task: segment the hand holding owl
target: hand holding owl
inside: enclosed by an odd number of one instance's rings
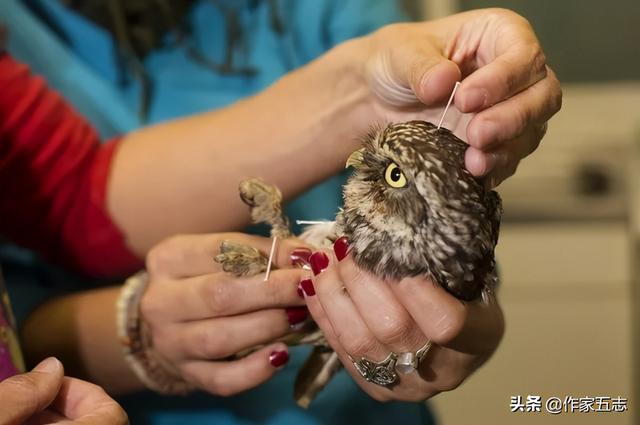
[[[318,251],[311,256],[311,263],[315,276],[304,287],[307,307],[331,346],[337,353],[346,369],[365,392],[381,401],[395,400],[412,401],[425,400],[441,392],[454,389],[489,358],[500,342],[504,329],[504,321],[501,309],[496,300],[461,302],[435,283],[423,277],[411,277],[398,280],[384,280],[358,267],[350,254],[346,254],[343,240],[339,239],[334,252]],[[366,381],[354,365],[354,359],[366,358],[379,363],[391,353],[415,352],[425,345],[425,341],[433,342],[424,359],[417,366],[417,373],[404,374],[398,385],[386,387]]]
[[[393,25],[383,28],[366,39],[368,49],[360,49],[366,53],[366,73],[378,122],[395,122],[416,119],[438,122],[445,102],[451,93],[456,81],[462,81],[455,98],[454,106],[449,112],[444,126],[471,145],[466,154],[466,166],[474,176],[486,176],[487,186],[493,187],[514,173],[520,160],[535,150],[546,132],[546,123],[561,107],[561,90],[556,76],[546,64],[545,56],[532,28],[524,18],[511,11],[503,9],[481,9],[458,14],[434,21]]]
[[[273,261],[273,266],[281,269],[271,273],[269,282],[264,282],[262,274],[249,277],[234,277],[224,272],[219,264],[213,261],[223,241],[252,247],[251,255],[262,256],[269,251],[270,239],[238,233],[219,233],[215,234],[174,236],[157,245],[147,256],[147,270],[145,288],[137,288],[142,293],[139,303],[141,331],[137,337],[130,338],[140,344],[132,346],[127,357],[141,381],[158,392],[167,393],[183,393],[199,389],[218,395],[228,396],[255,387],[273,376],[289,360],[287,345],[281,339],[292,332],[292,326],[306,319],[306,309],[299,307],[304,303],[296,289],[302,275],[301,271],[290,267],[298,252],[309,255],[310,251],[301,247],[300,241],[290,240],[282,242]],[[234,353],[245,353],[241,358],[233,359]]]

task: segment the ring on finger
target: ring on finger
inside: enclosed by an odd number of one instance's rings
[[[420,363],[428,353],[432,345],[431,340],[428,340],[423,346],[414,353],[412,352],[405,352],[397,354],[397,358],[395,368],[399,373],[404,374],[408,374],[412,373],[416,371]]]
[[[360,358],[359,360],[354,360],[350,357],[353,364],[356,369],[365,380],[380,386],[387,387],[393,386],[399,381],[399,377],[395,369],[396,369],[397,354],[392,351],[382,362],[374,362],[364,358]]]

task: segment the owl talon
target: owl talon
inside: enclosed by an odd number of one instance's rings
[[[253,178],[241,182],[239,189],[241,199],[251,208],[251,218],[254,223],[265,223],[271,226],[271,235],[283,239],[291,236],[288,218],[282,213],[282,195],[280,191],[276,186],[268,184],[259,179]]]
[[[228,241],[223,241],[219,250],[220,253],[214,259],[217,263],[221,264],[224,271],[231,273],[236,276],[252,276],[264,272],[267,267],[267,258],[258,250],[250,246]]]

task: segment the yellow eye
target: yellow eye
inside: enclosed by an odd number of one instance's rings
[[[391,187],[396,188],[401,188],[406,186],[407,180],[405,176],[400,169],[397,164],[391,163],[387,168],[385,172],[385,180]]]

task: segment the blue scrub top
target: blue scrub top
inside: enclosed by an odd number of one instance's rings
[[[154,86],[147,124],[222,107],[261,91],[285,74],[307,63],[342,41],[371,32],[381,26],[405,18],[395,2],[387,0],[283,0],[274,2],[285,31],[274,31],[270,15],[273,11],[266,1],[224,0],[226,6],[236,7],[244,38],[242,54],[236,56],[236,65],[256,69],[253,75],[224,75],[213,72],[191,58],[184,43],[156,49],[145,57],[144,66]],[[53,0],[1,0],[0,5],[0,22],[9,28],[9,51],[18,59],[30,65],[35,73],[42,75],[94,124],[105,139],[144,126],[137,115],[140,99],[140,83],[118,64],[118,56],[111,38],[104,30]],[[343,370],[305,412],[293,403],[292,387],[296,373],[309,352],[307,347],[292,348],[290,363],[265,385],[227,399],[199,393],[185,398],[164,397],[151,394],[127,396],[120,400],[135,424],[338,424],[433,423],[431,416],[422,404],[398,403],[378,403],[363,393]],[[221,62],[226,50],[226,23],[219,8],[213,2],[203,0],[196,3],[188,17],[191,33],[188,42],[214,61]],[[341,203],[341,186],[345,178],[341,174],[307,192],[288,205],[287,212],[292,219],[331,219]]]

